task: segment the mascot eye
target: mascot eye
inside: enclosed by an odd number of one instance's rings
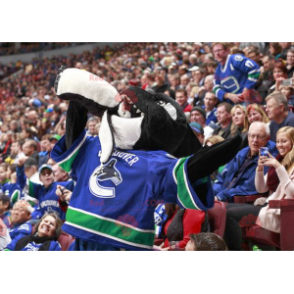
[[[158,103],[157,104],[160,106],[165,106],[166,103],[164,101],[160,100],[156,102]]]

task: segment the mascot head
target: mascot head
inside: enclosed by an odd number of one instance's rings
[[[70,68],[68,69],[61,69],[57,77],[55,85],[55,90],[59,98],[64,100],[75,101],[84,107],[89,112],[102,118],[102,121],[99,134],[102,147],[102,151],[101,162],[107,162],[111,155],[114,147],[121,149],[132,149],[163,150],[176,157],[181,157],[188,156],[198,151],[202,146],[186,121],[186,117],[181,108],[173,99],[163,94],[152,94],[137,87],[131,87],[119,94],[115,88],[104,80],[86,71],[77,69]],[[71,124],[70,115],[66,124]]]

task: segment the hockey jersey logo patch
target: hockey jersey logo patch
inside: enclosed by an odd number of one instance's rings
[[[101,182],[105,182],[105,184],[110,181],[116,186],[120,184],[123,180],[121,174],[117,168],[116,167],[117,160],[115,159],[111,159],[106,165],[100,166],[95,169],[90,178],[89,183],[89,188],[91,193],[96,196],[100,198],[114,198],[115,196],[115,188],[113,187],[109,187],[103,186]]]

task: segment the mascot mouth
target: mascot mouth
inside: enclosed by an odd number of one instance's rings
[[[188,156],[197,151],[201,146],[198,140],[187,124],[186,117],[181,108],[175,100],[163,94],[152,94],[138,87],[130,87],[119,94],[115,88],[104,80],[86,71],[72,68],[66,69],[61,68],[55,83],[55,90],[59,98],[64,100],[75,101],[87,109],[87,111],[102,118],[99,136],[103,136],[102,144],[109,147],[102,147],[102,154],[108,154],[103,159],[107,161],[114,146],[120,149],[135,149],[164,150],[176,157]],[[184,152],[177,150],[179,145],[182,143],[188,132],[194,147],[188,147]],[[108,148],[108,152],[103,152]]]

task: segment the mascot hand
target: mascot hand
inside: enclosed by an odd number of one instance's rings
[[[76,101],[70,101],[69,106],[67,113],[66,124],[66,132],[65,136],[66,140],[66,146],[68,150],[71,147],[73,143],[79,136],[84,130],[87,123],[87,114],[88,112],[86,108],[78,102]]]
[[[189,180],[193,183],[198,180],[205,177],[209,176],[221,166],[226,164],[233,159],[239,150],[242,143],[242,139],[240,135],[237,135],[236,137],[223,141],[209,147],[204,147],[197,152],[189,159],[188,166],[188,172]]]

